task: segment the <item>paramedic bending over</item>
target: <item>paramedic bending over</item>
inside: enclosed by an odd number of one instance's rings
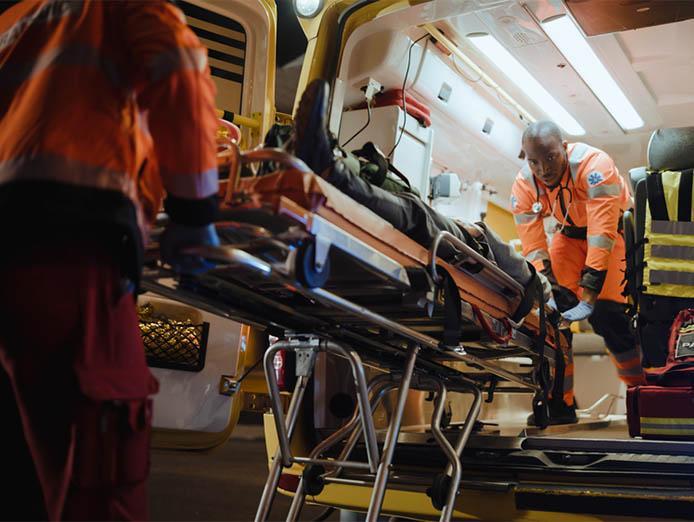
[[[522,148],[528,162],[517,175],[512,191],[512,208],[524,255],[552,282],[554,299],[559,310],[567,322],[588,319],[596,333],[603,337],[615,363],[620,378],[628,385],[641,384],[644,380],[640,351],[630,330],[623,291],[623,275],[625,268],[625,246],[620,227],[622,212],[632,206],[630,194],[612,159],[603,151],[582,143],[566,143],[557,125],[549,121],[540,121],[527,126],[522,138]],[[559,223],[549,247],[542,218],[553,216]],[[567,379],[572,379],[573,367],[568,367]]]
[[[172,266],[188,273],[209,268],[203,261],[181,253],[187,245],[219,244],[213,225],[217,193],[215,89],[208,71],[206,50],[185,23],[183,12],[164,0],[77,1],[71,0],[24,0],[0,15],[0,221],[4,248],[0,257],[0,402],[4,465],[7,475],[0,490],[0,520],[143,520],[147,518],[146,480],[149,470],[150,396],[157,386],[146,364],[133,297],[134,282],[138,279],[147,224],[158,212],[164,187],[167,192],[166,208],[171,220],[160,240],[163,258]],[[149,134],[141,113],[148,111]]]

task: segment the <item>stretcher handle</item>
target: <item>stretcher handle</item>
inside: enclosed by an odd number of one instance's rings
[[[460,239],[449,232],[445,231],[441,231],[437,235],[429,252],[430,258],[429,260],[430,264],[431,275],[434,281],[438,282],[440,278],[437,273],[436,268],[437,251],[442,241],[447,242],[471,258],[476,262],[482,264],[485,269],[489,270],[500,279],[509,287],[522,295],[524,291],[523,286],[503,271],[495,264],[480,254]]]
[[[278,163],[283,167],[296,169],[302,172],[311,173],[310,168],[300,159],[279,148],[261,148],[241,153],[237,144],[233,144],[229,153],[230,157],[230,169],[229,178],[227,182],[223,204],[232,204],[234,193],[237,192],[237,186],[240,175],[239,169],[242,164],[250,164],[258,162],[270,161]]]
[[[513,334],[511,324],[505,319],[501,320],[508,330],[507,334],[503,336],[498,335],[493,329],[484,315],[478,307],[474,305],[471,305],[474,314],[480,324],[487,335],[496,343],[506,345],[512,338]]]

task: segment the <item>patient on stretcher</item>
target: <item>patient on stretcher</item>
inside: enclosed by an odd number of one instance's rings
[[[327,130],[327,112],[329,89],[327,82],[315,79],[307,88],[303,95],[295,116],[294,142],[289,144],[295,155],[304,161],[311,169],[357,202],[371,210],[422,246],[429,248],[439,232],[447,231],[474,248],[484,256],[496,262],[499,267],[522,285],[527,288],[536,276],[530,264],[483,223],[472,224],[455,221],[439,214],[413,193],[408,191],[390,192],[371,184],[360,175],[358,160],[336,148],[336,141]],[[541,274],[537,274],[541,281],[546,302],[552,293],[550,284]],[[447,251],[442,245],[442,257],[455,265],[455,253],[450,246]]]

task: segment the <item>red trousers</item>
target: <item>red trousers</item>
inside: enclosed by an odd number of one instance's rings
[[[0,519],[142,520],[147,518],[146,480],[149,472],[149,443],[151,428],[151,403],[148,396],[156,391],[157,385],[146,364],[132,294],[126,292],[117,263],[101,245],[65,244],[34,246],[0,262],[0,414],[3,420],[3,453],[11,461],[5,464],[6,476],[0,492]]]

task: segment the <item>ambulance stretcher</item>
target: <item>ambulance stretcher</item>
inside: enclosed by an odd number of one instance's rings
[[[146,269],[143,286],[147,290],[219,315],[263,328],[282,339],[265,351],[264,363],[279,447],[273,461],[257,514],[257,520],[266,520],[284,468],[299,464],[304,467],[287,520],[297,520],[306,495],[316,495],[326,484],[351,471],[367,476],[373,489],[367,520],[376,520],[381,510],[409,389],[429,390],[436,401],[430,429],[444,460],[432,484],[432,500],[443,521],[451,517],[461,477],[461,456],[477,421],[484,392],[490,401],[495,391],[532,393],[534,411],[540,424],[547,422],[547,398],[555,368],[564,358],[556,356],[559,337],[537,306],[517,323],[510,319],[520,306],[528,306],[524,288],[495,265],[449,233],[441,232],[428,251],[314,174],[299,160],[279,150],[262,149],[240,154],[231,146],[233,174],[240,165],[263,161],[275,161],[281,170],[266,177],[231,179],[224,184],[221,219],[215,226],[224,246],[192,249],[191,253],[217,262],[216,268],[200,276],[175,279],[163,269]],[[318,352],[345,358],[349,363],[355,383],[357,407],[351,420],[304,456],[293,455],[291,441]],[[462,428],[451,442],[442,433],[442,417],[448,393],[472,394],[473,400]],[[273,360],[279,349],[296,353],[296,381],[285,416]],[[383,443],[378,443],[372,412],[387,392],[397,390],[397,399]],[[457,250],[456,267],[437,257],[444,244]],[[350,455],[362,437],[364,454],[360,459]],[[532,368],[507,361],[520,356],[532,362]],[[367,382],[366,365],[380,372]],[[451,330],[460,332],[451,343]]]

